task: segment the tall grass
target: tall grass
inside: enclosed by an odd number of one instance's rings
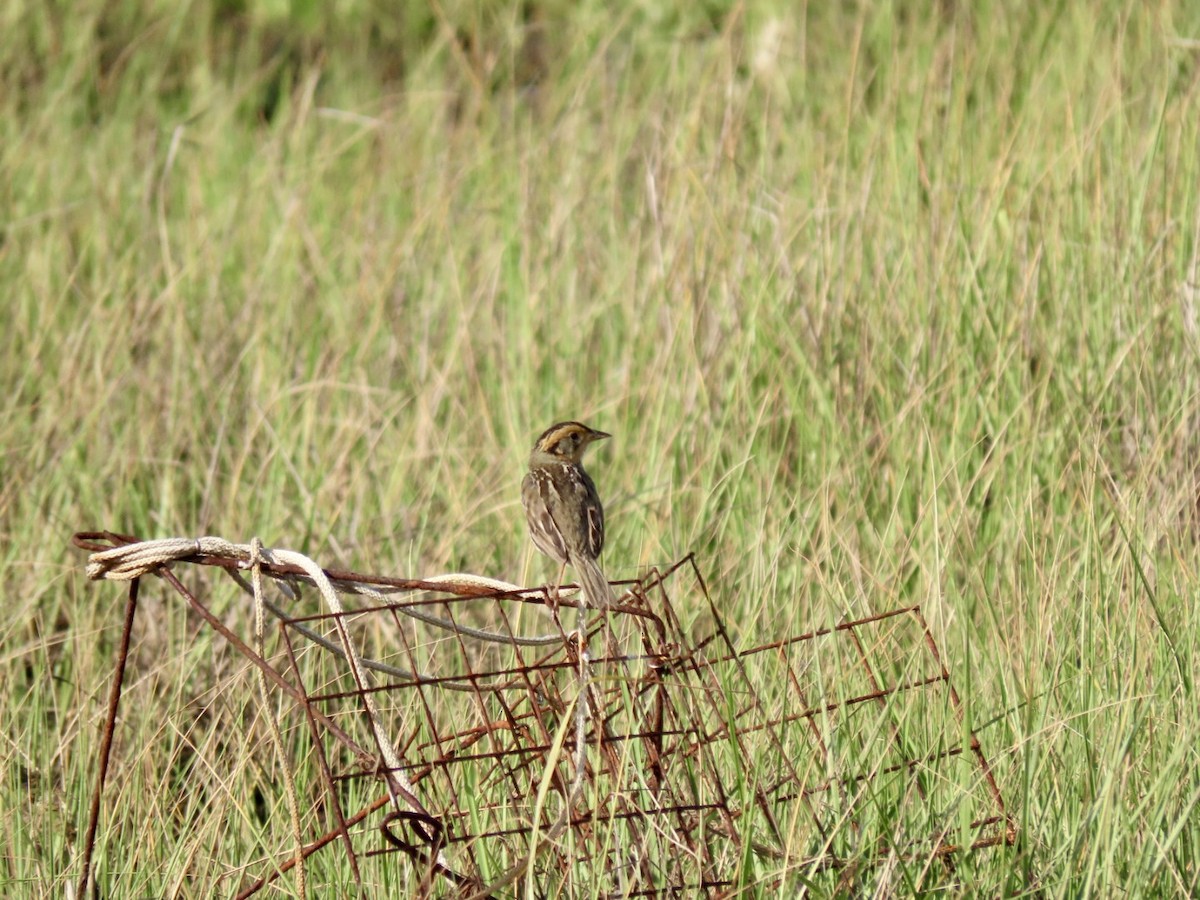
[[[550,421],[577,416],[617,435],[591,466],[609,510],[608,575],[625,578],[694,549],[728,618],[749,642],[911,602],[924,603],[1022,831],[1020,847],[979,855],[947,889],[976,896],[1018,892],[1035,879],[1048,897],[1194,895],[1200,878],[1197,545],[1200,523],[1197,294],[1200,250],[1200,8],[1170,3],[629,4],[442,4],[395,14],[373,4],[121,2],[100,5],[11,4],[0,15],[0,469],[0,560],[8,607],[1,629],[3,887],[10,896],[60,896],[75,876],[122,599],[109,587],[85,584],[70,533],[99,526],[152,536],[213,534],[306,550],[325,563],[413,575],[465,569],[531,582],[551,574],[529,554],[516,492],[529,443]],[[230,740],[231,721],[258,735],[252,694],[213,689],[245,678],[239,660],[159,587],[146,586],[97,861],[103,896],[208,896],[231,892],[230,867],[280,852],[282,795],[260,752]],[[844,890],[907,890],[878,871]],[[403,892],[402,876],[383,867],[370,877]]]

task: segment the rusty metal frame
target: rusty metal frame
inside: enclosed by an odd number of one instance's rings
[[[459,632],[434,638],[402,613],[404,605],[436,605],[450,621],[485,618],[502,633],[516,637],[515,611],[559,598],[482,593],[479,588],[326,570],[337,581],[422,591],[425,599],[359,606],[343,613],[341,625],[387,636],[395,660],[423,677],[387,677],[365,686],[339,673],[331,654],[315,652],[296,626],[330,627],[336,614],[313,614],[280,620],[275,662],[258,654],[167,567],[154,571],[294,705],[311,739],[313,767],[334,826],[303,847],[305,858],[339,843],[355,880],[362,884],[361,859],[396,854],[410,862],[415,894],[500,897],[500,886],[525,875],[562,886],[604,879],[623,896],[727,895],[737,890],[739,867],[748,852],[777,866],[779,884],[874,857],[948,861],[957,854],[1015,842],[1016,828],[977,735],[964,721],[964,707],[920,605],[891,610],[741,650],[723,621],[692,554],[673,564],[627,584],[620,607],[593,617],[583,638],[554,621],[563,641],[545,649],[503,644],[482,648]],[[861,820],[875,790],[891,780],[904,801],[932,807],[929,784],[958,759],[971,764],[970,783],[925,834],[877,833]],[[133,580],[116,660],[77,893],[86,896],[140,582]],[[391,806],[384,765],[370,742],[354,737],[368,692],[384,712],[407,778],[421,796],[420,809]],[[941,697],[958,729],[931,748],[910,747],[905,704],[915,697]],[[579,684],[585,684],[587,717],[584,773],[562,746]],[[839,745],[854,745],[851,717],[865,715],[881,754],[853,769]],[[697,640],[677,615],[667,587],[703,603],[706,635]],[[137,539],[102,532],[75,534],[75,546],[96,553]],[[265,874],[235,894],[248,899],[296,863],[288,847]],[[351,813],[342,807],[350,786],[380,784],[380,794]],[[960,799],[982,809],[965,831],[954,828],[952,811]],[[568,824],[558,840],[540,843],[557,808]],[[301,573],[264,563],[263,574],[283,580]],[[229,561],[198,556],[185,562],[235,569]],[[806,653],[818,663],[806,669],[794,661]],[[581,657],[591,676],[579,683]],[[567,788],[572,782],[586,785],[577,796]]]

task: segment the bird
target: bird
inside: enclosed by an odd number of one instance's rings
[[[562,566],[571,565],[583,590],[584,604],[593,608],[604,608],[613,605],[612,590],[599,563],[605,537],[604,511],[594,483],[582,466],[582,457],[591,443],[612,437],[608,433],[596,430],[576,421],[564,421],[551,426],[535,442],[529,460],[529,469],[522,482],[522,501],[532,541],[539,551]]]

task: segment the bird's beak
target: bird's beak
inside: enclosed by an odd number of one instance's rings
[[[592,430],[589,436],[589,442],[592,442],[610,438],[611,434],[599,431]]]

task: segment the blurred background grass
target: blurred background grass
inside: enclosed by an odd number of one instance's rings
[[[73,877],[122,601],[118,591],[85,583],[71,532],[106,527],[148,537],[211,534],[299,549],[327,564],[414,576],[461,569],[532,583],[551,574],[529,552],[517,492],[529,444],[548,423],[577,417],[616,435],[590,463],[609,512],[608,575],[621,579],[696,550],[716,598],[748,641],[905,604],[924,603],[1022,828],[1023,842],[951,889],[980,896],[1020,891],[1033,871],[1047,895],[1189,896],[1198,890],[1197,604],[1200,185],[1200,8],[1188,3],[634,3],[498,2],[429,4],[117,0],[104,3],[9,3],[0,12],[0,455],[0,558],[7,601],[1,640],[3,883],[15,895],[58,896]],[[234,660],[155,586],[139,618],[131,690],[102,827],[104,896],[207,896],[230,891],[222,869],[255,853],[255,811],[179,804],[180,782],[224,765],[211,689]],[[241,774],[275,804],[275,785],[251,766]]]

